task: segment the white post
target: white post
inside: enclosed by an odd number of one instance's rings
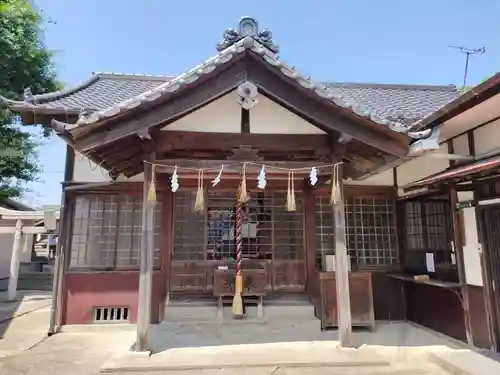
[[[19,274],[20,259],[20,255],[22,248],[22,222],[20,218],[16,222],[12,252],[10,271],[8,286],[8,300],[12,301],[16,299],[17,291],[17,286]]]

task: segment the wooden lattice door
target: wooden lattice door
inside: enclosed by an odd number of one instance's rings
[[[235,206],[236,200],[234,191],[210,191],[206,193],[206,210],[202,213],[193,211],[195,191],[180,191],[175,194],[173,250],[170,281],[171,292],[182,291],[199,291],[210,292],[213,287],[213,270],[220,264],[234,261],[236,248],[235,233]],[[296,197],[297,210],[293,212],[286,211],[286,193],[265,191],[263,192],[251,192],[251,199],[243,207],[243,258],[260,262],[266,270],[268,277],[267,290],[303,290],[305,284],[304,239],[302,200]]]

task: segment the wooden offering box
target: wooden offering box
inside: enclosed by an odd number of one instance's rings
[[[373,298],[371,277],[371,273],[365,272],[349,272],[349,279],[350,298],[352,326],[368,327],[373,330],[375,324]],[[316,315],[321,321],[321,328],[338,327],[338,308],[335,272],[321,272],[319,275],[319,300],[316,306]]]
[[[265,288],[267,284],[267,276],[265,268],[259,262],[247,260],[242,262],[243,288],[242,296],[261,296],[265,295]],[[231,263],[226,263],[227,269],[223,269],[216,267],[214,271],[214,286],[213,290],[215,296],[233,296],[236,272],[236,262],[229,262]]]

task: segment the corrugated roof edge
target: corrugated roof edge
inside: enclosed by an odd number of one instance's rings
[[[392,130],[399,133],[408,133],[409,127],[403,123],[380,117],[372,113],[365,107],[352,101],[346,102],[341,95],[336,94],[326,85],[322,83],[314,83],[310,77],[298,73],[295,69],[279,59],[278,55],[272,52],[252,37],[246,37],[195,67],[187,71],[168,82],[146,92],[105,109],[93,113],[87,116],[82,116],[76,124],[81,125],[96,123],[102,120],[112,118],[124,112],[140,106],[144,103],[159,100],[164,94],[176,92],[195,81],[202,75],[208,74],[221,65],[228,63],[234,56],[250,50],[260,56],[266,63],[279,69],[282,74],[295,80],[301,86],[314,92],[320,98],[332,101],[336,105],[341,108],[347,109],[359,116],[365,117],[374,122],[388,127]]]
[[[157,81],[166,82],[176,77],[175,76],[169,75],[152,75],[144,73],[143,74],[133,73],[108,72],[107,72],[93,72],[92,75],[99,75],[100,78],[105,79],[126,79],[131,80],[135,79],[138,80]]]
[[[32,104],[43,104],[43,103],[61,99],[84,89],[95,83],[101,79],[107,79],[111,78],[116,79],[126,79],[128,80],[133,79],[144,80],[146,77],[146,80],[167,82],[174,77],[170,76],[149,76],[138,74],[129,74],[106,72],[94,72],[92,76],[81,84],[70,88],[50,93],[35,95],[33,95],[31,99],[25,101]]]
[[[384,89],[407,90],[418,90],[439,91],[454,92],[458,91],[457,87],[453,84],[447,85],[434,85],[412,84],[394,84],[374,83],[352,82],[325,82],[323,83],[329,87],[344,88],[377,88]]]
[[[96,82],[101,77],[98,75],[92,75],[91,77],[80,84],[69,88],[49,93],[43,94],[33,95],[29,98],[25,98],[25,102],[31,104],[43,104],[43,103],[63,98],[70,95],[82,90],[86,88]]]

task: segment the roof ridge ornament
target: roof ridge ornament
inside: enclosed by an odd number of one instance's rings
[[[266,29],[259,31],[258,23],[253,17],[242,17],[239,22],[238,31],[232,28],[226,29],[223,35],[224,40],[217,45],[217,50],[220,52],[238,42],[246,37],[251,37],[276,54],[279,52],[279,46],[273,43],[271,31]]]
[[[25,101],[28,102],[33,102],[34,100],[35,99],[31,89],[31,87],[26,87],[23,92],[23,96]]]

